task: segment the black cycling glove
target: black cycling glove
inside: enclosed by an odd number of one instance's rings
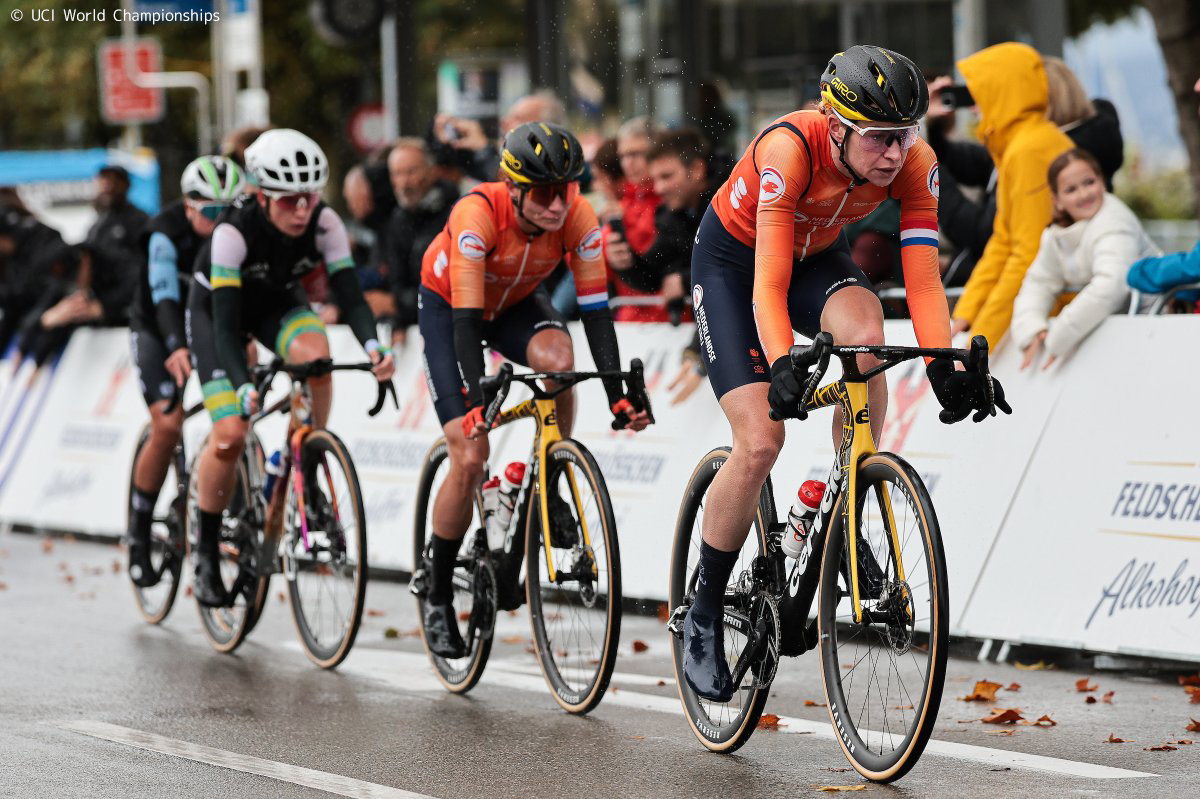
[[[770,387],[768,393],[768,402],[770,407],[781,419],[797,416],[804,389],[802,379],[795,373],[789,354],[776,359],[772,364],[770,371]]]
[[[989,415],[986,381],[990,379],[995,407],[1007,414],[1013,413],[1005,398],[1001,384],[996,378],[982,375],[973,371],[957,371],[952,360],[938,358],[930,362],[927,367],[927,374],[936,396],[943,408],[939,417],[943,423],[952,424],[964,419],[974,411],[973,421],[977,423]]]

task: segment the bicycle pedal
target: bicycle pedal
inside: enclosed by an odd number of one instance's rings
[[[683,622],[689,608],[686,604],[677,607],[672,613],[667,624],[667,630],[678,639],[682,641],[683,635]]]
[[[410,581],[410,593],[419,598],[424,598],[427,591],[427,584],[426,586],[427,577],[426,570],[422,567],[414,572]]]

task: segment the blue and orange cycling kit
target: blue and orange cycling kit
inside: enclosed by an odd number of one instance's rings
[[[561,230],[530,234],[520,228],[507,182],[482,183],[456,203],[444,230],[433,240],[423,259],[418,317],[423,340],[429,389],[442,425],[482,403],[478,380],[484,373],[482,342],[519,364],[528,365],[526,350],[532,337],[546,328],[566,331],[565,319],[552,307],[542,283],[565,258],[574,276],[577,297],[592,354],[599,370],[619,369],[619,355],[609,306],[601,233],[595,211],[576,190],[569,193],[566,219]],[[604,381],[611,405],[620,399],[620,382]]]
[[[827,117],[819,111],[797,111],[780,118],[755,137],[714,199],[700,227],[692,260],[693,299],[702,352],[718,399],[731,389],[753,382],[769,382],[770,365],[786,353],[794,341],[793,329],[811,338],[820,330],[820,314],[829,298],[839,289],[858,286],[871,290],[870,282],[853,263],[842,226],[865,218],[888,197],[899,200],[901,208],[901,256],[909,306],[918,342],[923,347],[949,347],[950,341],[948,308],[939,271],[937,217],[938,165],[930,147],[918,139],[889,187],[855,183],[838,169],[831,149]]]

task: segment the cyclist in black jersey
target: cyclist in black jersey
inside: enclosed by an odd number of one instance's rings
[[[310,137],[289,128],[263,132],[246,150],[247,167],[257,184],[256,194],[237,203],[224,214],[199,254],[187,311],[188,338],[214,430],[197,462],[199,521],[196,597],[205,606],[224,606],[229,601],[218,570],[221,516],[234,486],[236,464],[243,448],[249,415],[257,411],[259,399],[250,378],[244,345],[248,333],[288,362],[303,363],[330,356],[322,320],[310,309],[300,280],[323,264],[342,316],[375,364],[374,374],[380,382],[391,378],[394,364],[389,348],[377,340],[374,318],[361,293],[344,224],[334,211],[319,200],[328,178],[328,162],[322,149]],[[314,425],[325,426],[332,396],[331,377],[310,379]]]
[[[142,393],[151,416],[151,433],[134,466],[129,529],[129,576],[137,586],[148,587],[158,580],[148,558],[153,511],[173,453],[180,439],[183,417],[181,405],[166,414],[167,404],[182,388],[192,370],[184,330],[184,308],[192,269],[203,241],[212,233],[218,216],[247,188],[241,171],[233,161],[220,156],[201,156],[186,167],[181,178],[182,197],[165,208],[151,220],[139,243],[148,258],[142,265],[131,313],[130,328],[133,359],[138,371]]]

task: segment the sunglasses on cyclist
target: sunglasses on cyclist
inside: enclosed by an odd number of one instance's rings
[[[229,207],[229,203],[208,202],[188,200],[187,205],[197,211],[206,219],[210,221],[216,221],[221,214]]]
[[[314,206],[319,200],[319,194],[315,192],[295,193],[284,193],[264,192],[264,194],[278,204],[281,209],[288,212],[310,208]]]
[[[565,183],[535,186],[528,187],[526,191],[529,198],[538,205],[549,208],[556,198],[561,198],[569,206],[578,194],[579,190],[578,182]]]
[[[837,114],[838,119],[845,125],[859,134],[864,151],[876,154],[882,154],[890,148],[893,142],[898,143],[902,152],[909,150],[915,143],[918,137],[919,128],[918,124],[902,127],[862,127],[847,119]]]

